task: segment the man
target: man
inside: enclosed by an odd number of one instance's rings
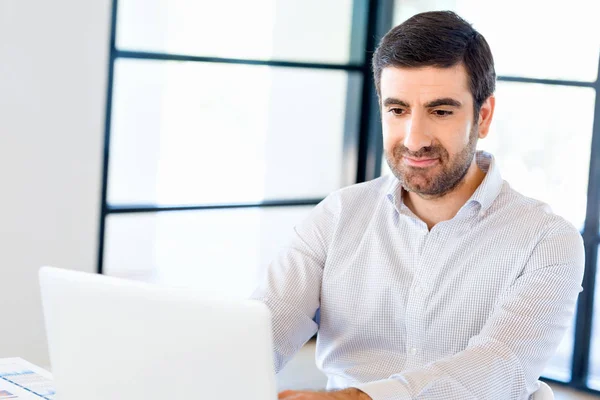
[[[576,229],[541,203],[518,194],[504,182],[492,155],[476,151],[477,140],[487,136],[494,112],[495,75],[492,54],[484,38],[453,12],[431,12],[417,15],[387,33],[373,57],[373,70],[380,101],[386,159],[394,175],[338,190],[318,205],[306,221],[297,227],[295,239],[270,266],[265,280],[252,297],[264,302],[272,312],[275,359],[277,372],[317,330],[317,364],[328,377],[328,393],[285,391],[278,398],[300,400],[353,399],[525,399],[538,389],[537,379],[567,330],[581,286],[584,262],[582,239]],[[320,325],[312,319],[320,307]]]

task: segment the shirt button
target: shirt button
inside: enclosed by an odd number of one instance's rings
[[[420,293],[422,292],[422,288],[420,286],[416,286],[414,290],[415,290],[416,293]]]
[[[413,347],[413,348],[410,349],[410,354],[412,355],[416,355],[418,351],[418,349]]]

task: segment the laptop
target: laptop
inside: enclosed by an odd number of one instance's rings
[[[277,398],[269,311],[264,304],[250,300],[219,299],[207,296],[192,290],[169,288],[94,274],[43,267],[39,274],[44,316],[52,369],[58,398],[62,400],[104,400],[108,399],[141,400],[188,399],[265,400]]]

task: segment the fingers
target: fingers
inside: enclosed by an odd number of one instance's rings
[[[301,391],[287,390],[279,393],[278,398],[280,400],[317,400],[330,399],[329,395],[325,393],[308,391]]]
[[[283,400],[285,399],[290,400],[296,397],[297,397],[298,392],[290,390],[287,390],[280,393],[279,392],[278,398],[279,400]]]

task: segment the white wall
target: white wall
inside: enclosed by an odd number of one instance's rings
[[[0,357],[19,356],[41,365],[49,365],[36,275],[39,265],[48,264],[73,269],[93,271],[95,267],[100,202],[102,151],[110,23],[110,0],[81,1],[77,0],[0,0]]]

